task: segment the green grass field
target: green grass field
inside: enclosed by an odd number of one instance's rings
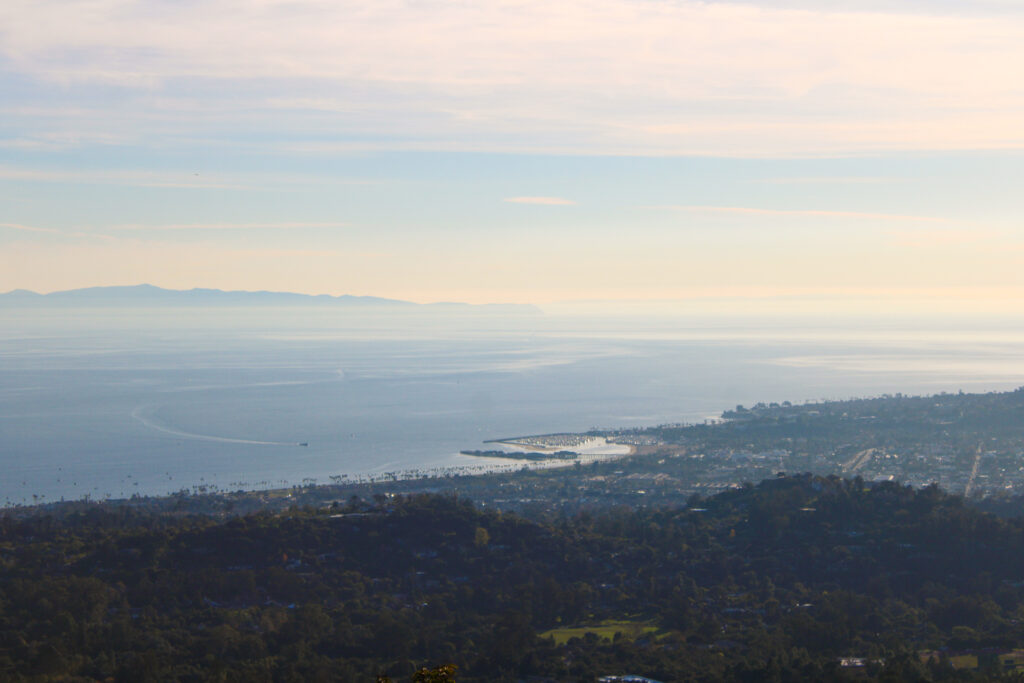
[[[564,644],[574,637],[582,638],[588,633],[592,633],[602,639],[612,640],[616,633],[622,633],[623,637],[633,640],[642,636],[655,634],[659,629],[647,622],[621,621],[608,620],[593,625],[577,626],[573,627],[552,629],[538,634],[543,638],[552,637],[557,645]]]

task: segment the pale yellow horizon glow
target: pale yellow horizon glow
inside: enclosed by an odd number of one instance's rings
[[[44,293],[87,286],[150,284],[170,289],[213,288],[232,290],[292,291],[309,294],[370,295],[420,302],[455,301],[470,303],[529,303],[541,306],[579,304],[594,311],[591,301],[615,303],[615,310],[641,309],[684,312],[885,314],[902,312],[1024,314],[1024,286],[1012,285],[1005,268],[990,270],[987,283],[916,284],[914,271],[880,284],[876,276],[890,268],[885,262],[875,269],[865,264],[861,281],[853,275],[808,287],[805,283],[810,277],[800,257],[783,260],[764,259],[762,254],[746,254],[732,278],[720,276],[720,256],[704,264],[697,253],[681,267],[691,275],[673,278],[679,259],[673,254],[654,255],[640,262],[638,252],[596,259],[593,255],[580,256],[576,263],[561,263],[558,255],[530,260],[523,250],[489,261],[466,263],[453,271],[450,261],[413,250],[395,253],[309,249],[234,248],[130,241],[53,247],[26,243],[0,253],[0,290],[24,288]],[[938,245],[949,260],[962,262],[963,244]],[[837,269],[833,262],[811,268],[823,272]],[[788,276],[771,278],[773,269]],[[1019,252],[1010,263],[1019,263]]]

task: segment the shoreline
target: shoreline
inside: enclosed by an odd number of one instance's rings
[[[631,454],[635,449],[630,444],[621,444],[610,440],[607,436],[582,433],[560,433],[554,434],[521,436],[498,439],[485,440],[483,444],[494,444],[538,452],[556,452],[565,450],[574,451],[581,456],[598,454],[621,455]],[[619,453],[612,453],[612,448],[623,448],[626,450]]]
[[[231,503],[248,501],[256,503],[255,510],[271,506],[277,501],[288,501],[297,493],[328,493],[332,490],[420,482],[448,482],[466,477],[481,477],[491,475],[508,475],[523,471],[548,470],[619,459],[638,454],[637,446],[612,442],[602,436],[588,436],[584,442],[587,446],[579,451],[577,458],[567,459],[549,458],[534,460],[495,457],[487,458],[459,453],[457,457],[467,462],[463,464],[381,471],[371,473],[330,475],[326,478],[305,478],[296,483],[282,482],[233,482],[226,485],[198,484],[165,493],[137,494],[127,497],[94,497],[88,494],[79,498],[54,500],[41,499],[32,503],[8,501],[0,505],[0,515],[29,516],[36,514],[49,514],[59,510],[70,512],[84,507],[111,506],[127,506],[175,513],[177,505],[186,500],[197,502],[221,500]],[[511,445],[508,441],[489,440],[484,442]]]

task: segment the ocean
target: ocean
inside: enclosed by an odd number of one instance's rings
[[[496,464],[460,454],[459,450],[484,448],[484,440],[521,435],[703,421],[739,404],[836,399],[884,394],[1008,390],[1024,384],[1024,330],[998,321],[816,320],[632,318],[351,313],[312,309],[0,310],[0,505],[87,498],[96,500],[187,491],[273,488],[360,477],[475,470]]]

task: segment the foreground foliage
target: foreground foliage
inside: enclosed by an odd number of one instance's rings
[[[893,680],[945,680],[1010,676],[997,654],[1024,644],[1024,522],[986,515],[933,487],[916,491],[901,485],[807,476],[774,479],[691,503],[689,508],[614,509],[536,523],[443,496],[418,496],[228,519],[144,516],[126,509],[95,508],[64,518],[0,518],[0,680],[193,680],[262,681],[410,679],[419,672],[453,664],[461,681],[594,680],[600,675],[636,673],[660,680],[841,680],[866,674]],[[951,661],[967,652],[978,671],[954,670]],[[841,658],[858,658],[863,667],[841,667]]]

